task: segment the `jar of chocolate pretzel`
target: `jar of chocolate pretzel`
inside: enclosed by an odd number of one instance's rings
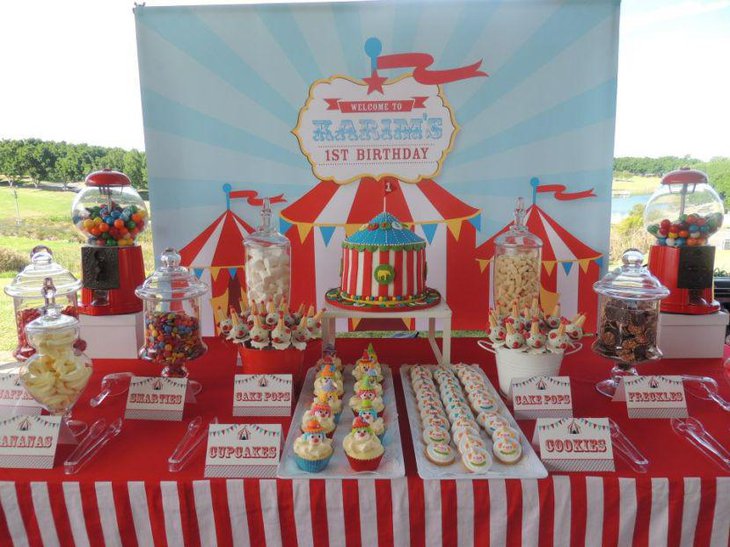
[[[644,266],[644,255],[636,249],[629,249],[622,256],[622,266],[610,272],[593,285],[599,297],[597,337],[592,346],[594,352],[616,362],[611,379],[599,383],[596,388],[602,393],[612,396],[617,386],[619,376],[636,375],[634,364],[659,359],[662,355],[656,344],[659,318],[659,302],[669,294],[669,290]]]

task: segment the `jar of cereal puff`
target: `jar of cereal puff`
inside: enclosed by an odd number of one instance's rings
[[[523,198],[519,197],[517,201],[514,213],[514,222],[510,227],[508,231],[498,236],[495,240],[495,250],[493,284],[493,301],[503,309],[510,309],[516,304],[519,310],[532,306],[533,299],[540,299],[540,278],[541,256],[543,243],[541,239],[528,231],[524,223],[526,212]]]

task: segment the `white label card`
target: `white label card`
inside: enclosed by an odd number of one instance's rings
[[[49,469],[53,468],[61,422],[61,416],[15,416],[0,420],[0,467],[7,468],[20,468]]]
[[[614,401],[626,401],[627,410],[629,418],[682,418],[688,416],[687,403],[681,376],[646,376],[624,377],[618,388],[614,397]]]
[[[186,397],[188,382],[187,378],[141,377],[131,378],[127,399],[127,404],[125,414],[126,419],[178,421],[182,419]]]
[[[281,452],[281,439],[282,429],[280,424],[209,424],[208,441],[206,452],[205,477],[210,478],[216,477],[235,478],[275,478]]]
[[[540,457],[548,471],[565,471],[598,472],[611,471],[615,470],[609,423],[607,418],[541,418],[537,420],[534,434],[539,445]]]
[[[514,415],[516,419],[532,419],[544,417],[572,417],[572,402],[570,378],[566,376],[549,377],[545,376],[535,376],[528,378],[517,378],[512,380],[512,395]]]
[[[0,372],[0,416],[35,415],[40,415],[43,407],[26,391],[21,382],[17,372]]]
[[[273,374],[257,375],[239,374],[234,377],[233,416],[290,416],[292,401],[292,375],[281,375]]]

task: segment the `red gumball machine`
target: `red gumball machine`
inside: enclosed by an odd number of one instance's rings
[[[666,313],[696,315],[711,314],[720,310],[720,305],[713,297],[713,278],[715,247],[709,243],[709,238],[722,226],[724,210],[723,203],[716,191],[709,185],[707,175],[701,171],[683,168],[664,175],[659,187],[650,198],[644,213],[644,221],[647,231],[656,239],[650,250],[649,269],[671,292],[669,296],[661,302],[661,311]]]
[[[89,174],[86,180],[86,186],[78,195],[72,205],[73,223],[88,240],[82,248],[82,273],[83,285],[79,312],[86,315],[101,316],[132,314],[142,311],[142,302],[135,294],[135,289],[145,281],[145,274],[142,249],[135,239],[146,229],[149,219],[147,209],[143,200],[133,187],[125,174],[108,169]]]

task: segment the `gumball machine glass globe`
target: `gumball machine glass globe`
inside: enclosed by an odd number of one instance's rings
[[[710,237],[719,230],[723,222],[724,206],[721,198],[708,182],[707,176],[698,170],[682,169],[668,174],[662,179],[662,183],[649,200],[645,208],[644,219],[645,228],[654,239],[653,244],[677,247],[707,245]]]
[[[76,197],[72,206],[72,220],[76,228],[86,239],[87,244],[98,246],[115,246],[122,247],[134,245],[137,238],[147,228],[149,221],[149,215],[144,201],[136,190],[131,185],[129,178],[122,173],[106,169],[90,174],[86,180],[86,186]]]

